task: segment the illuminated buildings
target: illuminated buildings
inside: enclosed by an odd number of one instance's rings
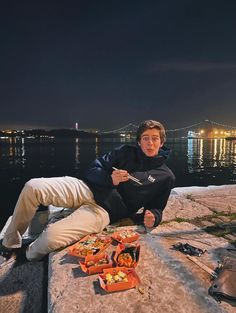
[[[216,138],[222,139],[230,137],[232,138],[236,137],[236,127],[234,127],[212,122],[208,120],[206,120],[201,124],[201,128],[193,129],[195,130],[188,131],[188,138],[207,138],[212,139]]]

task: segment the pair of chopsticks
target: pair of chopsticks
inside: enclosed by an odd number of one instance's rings
[[[140,180],[136,178],[129,174],[128,175],[129,179],[135,182],[140,185],[144,185],[139,181]],[[117,167],[112,167],[112,169],[116,170],[120,170],[116,168]]]

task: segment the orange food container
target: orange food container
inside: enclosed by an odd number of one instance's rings
[[[139,234],[131,229],[127,229],[125,230],[121,230],[117,232],[113,233],[111,237],[115,240],[121,243],[130,243],[135,241],[139,239]]]
[[[129,269],[125,267],[112,267],[114,268],[105,269],[104,268],[103,273],[98,276],[100,282],[100,286],[106,291],[108,292],[112,292],[130,289],[136,287],[139,283],[140,285],[140,280],[137,274],[133,268]],[[106,275],[109,274],[113,275],[117,275],[120,272],[125,273],[126,275],[127,281],[116,282],[114,283],[108,284],[106,280]]]
[[[79,262],[82,270],[83,271],[89,275],[97,273],[102,273],[103,271],[103,269],[110,268],[111,268],[113,264],[112,263],[107,253],[101,253],[97,255],[92,255],[86,256],[84,261],[81,261]],[[100,262],[99,261],[103,260],[104,259],[108,262],[106,263],[97,265],[95,264]],[[91,263],[92,263],[96,265],[90,265]]]
[[[118,244],[118,245],[115,252],[114,259],[116,265],[118,266],[122,266],[130,268],[133,267],[134,269],[137,265],[139,260],[140,252],[140,245],[138,244],[128,245],[122,244]],[[119,258],[122,254],[123,251],[127,257],[122,259]]]
[[[68,248],[68,254],[74,256],[81,257],[79,258],[84,258],[89,255],[99,254],[103,251],[109,246],[111,242],[111,238],[108,236],[93,234],[86,236],[79,241],[72,245]]]

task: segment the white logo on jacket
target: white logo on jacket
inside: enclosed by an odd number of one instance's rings
[[[153,181],[154,183],[156,179],[150,175],[149,174],[148,179],[149,181],[153,183]]]

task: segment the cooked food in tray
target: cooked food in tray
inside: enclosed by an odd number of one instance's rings
[[[103,270],[104,269],[112,267],[112,262],[110,258],[107,253],[101,253],[94,255],[90,255],[86,256],[84,261],[79,261],[82,271],[90,275],[93,274],[97,273],[101,273]]]
[[[117,271],[119,272],[114,275],[113,275],[110,273],[108,273],[106,274],[104,279],[105,283],[109,285],[114,283],[121,282],[128,282],[127,274],[121,271]]]
[[[69,247],[69,254],[81,257],[85,257],[89,255],[93,255],[99,253],[105,249],[110,243],[111,241],[110,237],[101,235],[96,235],[92,234],[85,237],[78,242],[74,244],[75,245]]]
[[[115,263],[119,266],[132,267],[136,267],[138,263],[139,259],[140,251],[140,245],[136,244],[119,244],[117,247],[116,252],[114,257]]]
[[[124,253],[120,253],[117,259],[117,262],[119,266],[122,266],[131,267],[134,261],[130,253],[128,253],[122,252]]]
[[[140,280],[134,269],[130,269],[123,267],[114,267],[116,268],[104,269],[102,274],[99,274],[99,279],[101,287],[108,292],[120,291],[123,290],[133,288],[139,284]]]
[[[116,240],[116,241],[123,242],[132,242],[138,239],[139,238],[139,234],[131,229],[125,229],[127,230],[123,230],[113,233],[112,238]]]
[[[91,267],[92,266],[96,267],[101,265],[108,264],[109,262],[109,260],[105,257],[102,258],[96,261],[94,260],[88,261],[86,264],[87,267]]]

